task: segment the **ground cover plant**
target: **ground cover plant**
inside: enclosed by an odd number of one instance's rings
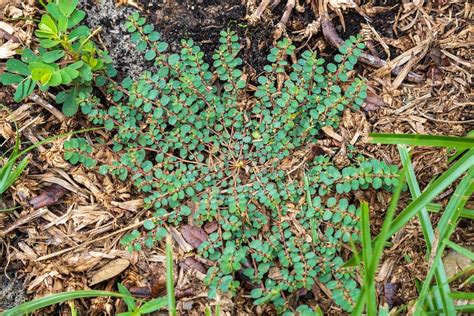
[[[39,10],[24,11],[15,29],[24,28],[31,38],[9,32],[1,21],[0,41],[12,40],[18,56],[6,61],[1,81],[0,94],[12,112],[0,111],[0,176],[0,251],[3,273],[0,277],[0,308],[7,315],[41,312],[42,307],[63,314],[102,313],[107,310],[120,315],[140,315],[156,309],[174,316],[194,309],[203,314],[240,313],[303,315],[339,314],[364,315],[412,314],[419,315],[474,313],[471,291],[474,254],[469,246],[473,183],[473,142],[464,111],[469,103],[465,43],[467,9],[454,2],[442,6],[425,2],[409,13],[410,1],[392,6],[375,2],[362,4],[356,11],[366,19],[361,23],[336,5],[338,1],[298,4],[247,0],[247,9],[241,0],[215,1],[117,1],[48,0],[21,5]],[[371,131],[386,132],[451,134],[465,137],[415,135],[367,134]],[[268,19],[272,10],[285,10],[275,29]],[[136,9],[115,7],[126,3],[141,11],[122,21]],[[19,14],[8,5],[4,12],[0,1],[0,14]],[[366,143],[398,144],[398,154],[394,147],[370,145]],[[37,298],[23,303],[22,291]],[[56,110],[54,103],[61,104],[69,119]],[[67,133],[88,124],[96,128]],[[0,59],[4,56],[8,43],[0,47]],[[460,270],[453,272],[452,256]],[[172,250],[171,237],[180,246]],[[173,251],[177,264],[173,278]],[[401,170],[382,161],[400,164]],[[129,36],[137,49],[130,49]]]
[[[147,71],[139,79],[125,78],[120,84],[104,76],[95,79],[110,105],[103,107],[102,96],[80,95],[80,110],[95,124],[103,124],[111,137],[97,140],[93,147],[84,138],[73,138],[65,143],[65,158],[72,163],[82,162],[86,167],[98,167],[101,173],[113,175],[124,181],[130,179],[138,190],[147,194],[145,204],[155,213],[144,225],[147,234],[136,230],[121,240],[130,250],[140,250],[143,244],[150,247],[166,235],[166,224],[180,225],[191,215],[196,226],[215,221],[221,227],[200,244],[198,253],[216,263],[208,271],[206,279],[211,298],[218,293],[236,293],[243,278],[253,287],[251,294],[256,304],[273,303],[280,312],[289,311],[289,301],[286,296],[303,288],[310,289],[317,278],[332,291],[335,302],[349,312],[358,296],[357,284],[351,270],[341,268],[344,262],[340,255],[342,246],[359,240],[359,207],[349,192],[361,189],[390,189],[397,184],[397,168],[352,152],[350,165],[339,170],[327,156],[315,156],[308,147],[324,127],[337,128],[342,112],[348,108],[358,109],[367,94],[363,79],[349,77],[363,48],[360,38],[352,37],[342,45],[334,63],[327,63],[314,52],[305,51],[295,63],[288,62],[296,49],[287,39],[279,41],[267,58],[269,62],[252,93],[240,67],[242,62],[238,55],[241,48],[235,33],[230,30],[221,32],[220,45],[213,57],[212,67],[203,61],[203,52],[190,40],[183,40],[180,54],[167,53],[168,44],[160,40],[160,34],[138,14],[133,14],[125,26],[147,60],[153,61],[155,70]],[[102,146],[110,146],[119,158],[111,164],[102,164],[93,154]],[[305,156],[303,164],[291,158],[296,155]],[[250,102],[243,102],[242,95],[253,94]]]

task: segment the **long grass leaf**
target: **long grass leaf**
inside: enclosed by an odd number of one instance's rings
[[[173,255],[172,240],[171,235],[168,235],[166,239],[166,281],[167,297],[169,313],[170,316],[176,316],[176,311],[175,296],[174,288],[173,265]]]
[[[449,240],[445,240],[444,243],[450,248],[460,254],[472,261],[474,261],[474,253],[468,249],[457,244]]]
[[[458,221],[461,212],[465,204],[474,191],[474,168],[471,168],[463,179],[461,180],[447,205],[438,225],[439,239],[438,246],[431,261],[436,262],[440,260],[446,246],[445,240],[449,240],[449,238],[454,231]],[[433,276],[436,270],[436,266],[432,265],[425,279],[415,307],[415,315],[422,315],[422,310],[423,300],[427,295]]]
[[[375,282],[373,282],[373,275],[371,275],[369,267],[374,264],[375,256],[373,256],[371,241],[370,226],[369,207],[367,202],[361,202],[361,220],[362,242],[362,252],[364,264],[364,277],[366,286],[365,293],[366,298],[365,299],[367,307],[367,311],[368,315],[375,315],[377,312],[377,299],[375,287]]]
[[[0,313],[1,316],[16,316],[28,314],[41,309],[45,307],[75,299],[83,298],[96,297],[123,297],[123,295],[119,293],[105,291],[89,290],[78,290],[80,291],[75,291],[59,293],[50,295],[21,304],[15,307]]]
[[[454,304],[449,296],[450,290],[446,273],[443,265],[442,260],[438,260],[432,264],[436,266],[436,278],[438,286],[439,295],[434,298],[439,297],[441,301],[433,302],[437,305],[441,305],[446,314],[454,313]],[[407,183],[413,199],[417,198],[422,194],[418,184],[413,167],[411,163],[408,151],[406,147],[399,144],[398,149],[402,162],[407,170]],[[435,236],[427,209],[424,207],[419,210],[418,216],[422,229],[427,249],[427,253],[430,254],[432,249],[432,245],[435,240]]]
[[[474,148],[474,139],[470,137],[442,136],[411,134],[369,134],[369,142],[373,143],[386,144],[399,144],[436,147],[442,147],[462,149],[468,148],[469,149]]]
[[[470,149],[466,154],[426,188],[424,192],[416,199],[409,204],[394,220],[388,234],[391,236],[397,232],[413,218],[418,212],[455,181],[463,175],[468,169],[474,165],[474,149]]]

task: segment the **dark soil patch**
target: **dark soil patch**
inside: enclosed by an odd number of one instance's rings
[[[181,39],[192,39],[205,53],[205,60],[209,63],[212,59],[212,54],[219,44],[219,35],[222,30],[231,29],[242,35],[245,31],[245,24],[240,24],[245,16],[245,9],[240,0],[219,1],[215,0],[204,0],[196,1],[192,0],[170,1],[164,2],[156,0],[149,1],[141,0],[140,3],[143,9],[140,13],[156,26],[156,30],[160,32],[164,41],[169,42],[171,52],[179,52]],[[102,27],[101,35],[104,43],[113,58],[120,73],[127,75],[137,76],[146,69],[152,66],[143,58],[143,54],[136,52],[128,34],[123,28],[123,24],[129,15],[137,9],[130,7],[115,7],[115,0],[106,0],[97,4],[92,0],[87,0],[82,8],[88,13],[87,24],[93,28]],[[261,56],[257,53],[257,60]]]
[[[5,310],[11,308],[24,302],[27,298],[26,294],[26,290],[24,284],[24,277],[17,274],[21,269],[21,263],[17,261],[11,264],[5,274],[0,274],[0,310]],[[4,267],[1,267],[2,271],[4,271]]]

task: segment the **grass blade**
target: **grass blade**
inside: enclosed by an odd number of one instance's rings
[[[375,286],[375,282],[372,281],[373,276],[370,273],[370,267],[373,263],[375,256],[373,256],[371,240],[370,227],[369,207],[367,202],[363,201],[361,204],[361,224],[362,246],[363,267],[364,271],[364,287],[360,295],[359,300],[363,300],[360,304],[364,305],[364,300],[367,307],[367,313],[370,315],[375,315],[377,312],[377,308],[376,304],[377,300]]]
[[[26,302],[15,307],[0,313],[1,316],[16,316],[31,313],[45,307],[64,302],[70,300],[82,298],[97,297],[109,296],[112,297],[123,297],[123,295],[118,293],[105,291],[89,290],[80,290],[76,291],[66,292],[54,294],[44,297],[27,302]]]
[[[469,149],[474,148],[474,138],[468,137],[442,136],[411,134],[369,134],[369,142],[373,143],[386,144],[399,144],[436,147],[445,147],[450,148],[454,147],[458,149],[463,149],[467,148]]]
[[[176,311],[175,296],[174,288],[173,265],[173,257],[172,238],[169,234],[166,239],[166,279],[167,297],[169,313],[170,316],[176,316]]]
[[[455,251],[460,254],[472,261],[474,261],[474,253],[464,247],[460,246],[457,244],[449,240],[445,240],[444,242],[446,246],[447,246]]]
[[[474,191],[474,168],[471,168],[465,177],[460,182],[447,205],[438,225],[437,229],[439,233],[439,238],[442,242],[438,243],[439,245],[437,249],[433,249],[432,262],[436,262],[440,260],[446,246],[446,241],[448,241],[456,226],[461,212],[465,204]],[[436,270],[436,265],[432,265],[424,282],[416,304],[415,315],[422,315],[422,307],[424,300],[427,296],[431,281]]]
[[[443,307],[444,312],[448,315],[454,313],[454,304],[449,295],[450,294],[450,290],[447,276],[441,259],[432,263],[436,267],[436,278],[438,286],[439,295],[435,296],[435,304]],[[408,151],[406,147],[399,144],[398,148],[400,156],[404,166],[407,170],[407,183],[413,199],[417,198],[421,195],[421,191],[417,182],[413,167],[411,163]],[[428,254],[430,254],[435,240],[435,236],[427,209],[424,207],[419,210],[418,216],[422,229],[426,244]],[[436,297],[440,299],[440,301],[436,301]]]
[[[405,168],[399,173],[399,180],[391,199],[382,227],[378,240],[374,242],[374,250],[369,254],[367,253],[363,254],[364,266],[364,283],[362,287],[360,295],[353,310],[352,315],[361,315],[363,311],[363,307],[367,302],[367,315],[376,315],[376,305],[375,306],[375,312],[373,309],[374,307],[368,304],[376,304],[375,275],[378,264],[382,255],[385,243],[390,237],[388,234],[400,196],[404,184],[405,174]],[[368,205],[363,203],[361,205],[361,214],[363,214],[363,222],[362,229],[364,229],[363,236],[363,252],[372,249],[372,245],[368,246],[365,243],[371,243],[370,238],[370,228],[367,227],[368,223]]]
[[[391,236],[397,232],[413,218],[418,212],[455,181],[463,175],[468,169],[474,165],[474,149],[471,149],[459,160],[454,164],[437,179],[425,189],[425,191],[416,199],[409,204],[394,220],[388,234]]]

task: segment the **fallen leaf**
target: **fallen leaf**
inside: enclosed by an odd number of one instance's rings
[[[330,137],[342,143],[345,140],[337,133],[336,133],[333,127],[328,125],[329,126],[324,126],[322,129],[325,134]]]
[[[365,100],[363,101],[365,102],[364,109],[366,111],[374,111],[382,107],[386,106],[386,104],[383,99],[383,98],[369,91]]]
[[[130,264],[129,260],[120,258],[112,261],[108,263],[94,273],[90,279],[89,286],[92,286],[99,283],[114,277],[118,275],[126,269]]]
[[[358,5],[352,0],[330,0],[329,3],[334,9],[338,9],[353,8]]]
[[[28,202],[32,205],[35,210],[44,207],[56,204],[61,197],[65,194],[66,190],[66,189],[61,186],[56,184],[53,184],[47,188],[39,195],[32,199]]]
[[[197,249],[203,242],[208,240],[208,237],[206,233],[202,228],[190,225],[183,225],[181,228],[181,233],[183,237],[186,241],[188,243],[195,249]]]
[[[207,270],[202,263],[191,257],[187,257],[185,260],[180,263],[180,266],[185,272],[191,269],[198,271],[205,274],[207,273]]]
[[[217,221],[213,221],[211,222],[206,222],[203,227],[203,228],[207,234],[210,234],[218,230],[218,225]]]

